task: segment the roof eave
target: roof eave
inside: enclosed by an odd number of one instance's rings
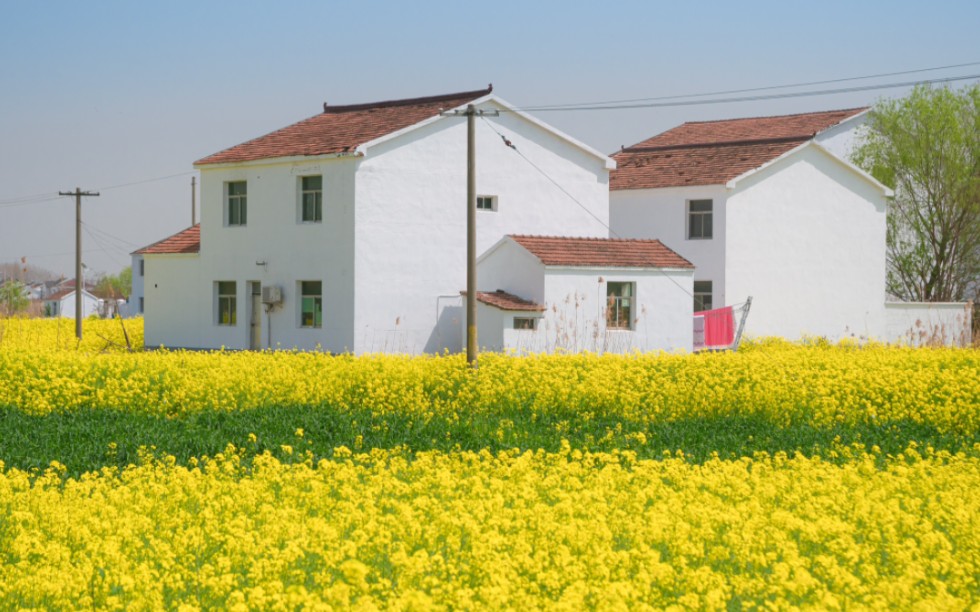
[[[371,147],[379,145],[436,122],[444,118],[441,112],[432,116],[398,130],[386,134],[358,145],[354,150],[362,155],[367,155],[368,151]],[[447,112],[462,109],[469,105],[477,105],[493,98],[495,96],[491,93],[467,102],[450,107],[445,108],[442,112]]]
[[[814,141],[808,140],[776,157],[770,160],[727,181],[724,185],[729,190],[735,189],[737,183],[754,175],[764,170],[810,145]]]
[[[356,149],[355,150],[335,153],[327,153],[312,155],[298,155],[266,157],[242,161],[214,162],[203,163],[195,162],[192,166],[197,170],[206,170],[262,166],[282,164],[303,163],[308,163],[313,160],[324,159],[341,159],[363,157],[363,153]]]
[[[657,266],[629,266],[615,265],[593,264],[580,265],[558,264],[544,264],[545,268],[549,270],[566,270],[571,271],[592,270],[622,272],[650,271],[665,272],[692,272],[696,269],[693,264],[689,267],[683,267],[669,266],[665,267]]]
[[[836,155],[817,141],[812,141],[813,146],[820,150],[871,184],[883,193],[884,196],[890,198],[894,196],[894,191],[876,179],[870,174],[851,162]]]
[[[515,115],[519,116],[538,127],[554,134],[561,139],[595,157],[604,162],[605,169],[610,170],[614,170],[617,166],[616,161],[609,156],[600,152],[569,135],[542,121],[533,116],[518,109],[498,96],[492,95],[493,101],[499,104]]]
[[[512,105],[494,94],[490,93],[468,102],[452,107],[444,109],[445,112],[463,109],[470,105],[478,106],[489,102],[495,104],[520,117],[566,142],[603,162],[605,169],[612,170],[616,168],[616,162],[612,158],[585,144],[557,129],[517,109]],[[355,150],[366,155],[369,148],[389,141],[445,118],[441,113],[399,130],[358,145]]]
[[[870,183],[887,197],[893,197],[893,191],[866,172],[853,164],[839,157],[819,143],[811,139],[767,162],[732,179],[725,183],[725,187],[730,190],[736,189],[738,183],[774,165],[808,147],[813,147],[820,151],[862,178]]]

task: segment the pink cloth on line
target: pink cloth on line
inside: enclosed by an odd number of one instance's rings
[[[731,345],[734,341],[735,326],[734,323],[734,312],[732,306],[727,306],[722,308],[698,312],[693,314],[704,317],[704,343],[706,347],[726,347]]]

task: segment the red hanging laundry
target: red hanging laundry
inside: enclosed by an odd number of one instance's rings
[[[704,316],[704,342],[705,348],[728,348],[734,341],[735,328],[733,307],[727,305],[726,307],[693,313],[696,316]]]

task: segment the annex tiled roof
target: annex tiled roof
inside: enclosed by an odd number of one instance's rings
[[[61,290],[46,297],[44,301],[59,301],[65,297],[75,292],[74,288],[66,289]]]
[[[42,299],[45,301],[59,301],[66,297],[75,293],[74,285],[70,288],[65,288]],[[88,289],[83,291],[83,295],[87,295],[94,296],[94,293]]]
[[[541,312],[545,310],[544,306],[538,304],[499,289],[493,292],[477,292],[477,300],[484,303],[498,308],[503,310],[514,311]],[[466,291],[461,291],[461,295],[466,296]]]
[[[518,235],[512,235],[509,237],[525,248],[546,265],[563,266],[595,266],[657,268],[694,268],[693,264],[666,246],[659,240],[649,239],[580,238]]]
[[[867,109],[863,108],[848,109],[790,115],[687,123],[612,154],[618,166],[610,175],[610,189],[615,190],[722,184],[748,171],[759,167],[811,139],[816,135]]]
[[[136,251],[132,254],[177,254],[200,253],[200,224],[197,224],[170,236]]]
[[[437,115],[441,110],[454,108],[491,93],[492,85],[486,89],[427,97],[342,106],[325,105],[322,113],[281,129],[198,160],[197,165],[237,162],[288,156],[312,156],[350,152],[360,145]]]

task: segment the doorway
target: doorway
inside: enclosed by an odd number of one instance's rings
[[[249,282],[250,290],[250,339],[249,348],[253,350],[262,350],[262,332],[261,323],[263,308],[261,292],[261,283],[256,281]]]

